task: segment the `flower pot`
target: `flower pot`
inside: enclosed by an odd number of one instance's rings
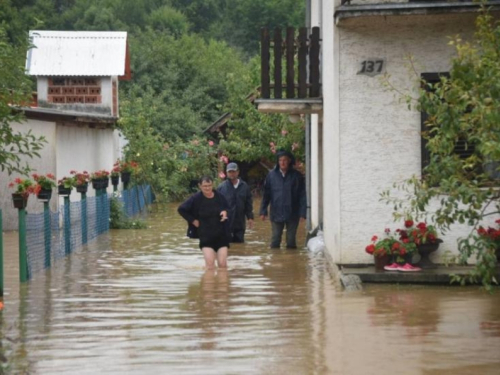
[[[14,208],[18,209],[22,209],[26,208],[28,200],[29,195],[24,195],[20,193],[13,193],[12,196]]]
[[[128,184],[130,181],[131,176],[131,172],[122,172],[121,175],[121,179],[124,184]]]
[[[422,268],[430,269],[431,268],[436,268],[437,266],[429,259],[429,255],[434,252],[439,248],[440,243],[444,242],[440,239],[437,239],[436,242],[417,245],[417,249],[419,254],[421,258],[417,265]]]
[[[51,198],[52,193],[52,189],[41,189],[37,195],[37,198],[40,200],[45,201],[49,201]]]
[[[76,189],[78,193],[87,193],[88,189],[88,183],[87,183],[80,185],[76,186]]]
[[[72,188],[67,188],[62,185],[59,185],[58,188],[58,194],[62,196],[69,196],[71,194]]]
[[[111,176],[111,182],[113,186],[117,186],[119,183],[119,181],[120,177],[118,176]]]
[[[101,189],[105,189],[106,188],[108,183],[109,183],[109,180],[101,179],[92,179],[92,184],[93,188],[97,190]]]
[[[375,270],[378,271],[384,271],[384,266],[388,265],[389,264],[390,256],[388,255],[384,255],[382,256],[375,256],[374,258]]]

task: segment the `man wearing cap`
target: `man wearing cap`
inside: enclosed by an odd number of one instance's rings
[[[232,239],[231,242],[239,243],[243,243],[246,227],[245,217],[248,221],[248,226],[251,230],[253,227],[253,201],[251,192],[248,184],[239,178],[239,169],[237,164],[232,162],[227,165],[226,171],[227,173],[227,180],[225,181],[217,188],[218,192],[222,194],[229,204],[229,210],[228,215],[231,234]]]
[[[305,189],[305,182],[301,173],[293,168],[295,160],[293,154],[287,151],[282,151],[277,154],[277,165],[268,174],[265,181],[263,197],[260,210],[260,216],[263,221],[268,215],[268,205],[270,205],[271,212],[270,217],[272,228],[271,248],[279,248],[280,246],[283,231],[286,226],[286,247],[290,249],[296,248],[296,234],[300,220],[305,221],[307,206],[307,201]]]

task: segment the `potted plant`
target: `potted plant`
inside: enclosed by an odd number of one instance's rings
[[[79,172],[75,171],[71,171],[76,181],[76,189],[78,193],[87,193],[88,188],[88,184],[90,180],[90,175],[87,171]]]
[[[393,254],[392,249],[393,245],[398,242],[391,234],[389,229],[385,229],[385,237],[381,239],[376,235],[372,236],[370,245],[366,246],[365,251],[369,254],[374,256],[375,269],[378,271],[384,270],[384,266],[389,264],[390,259]]]
[[[120,163],[118,160],[114,165],[112,170],[111,171],[110,176],[111,174],[111,182],[113,186],[117,186],[119,184],[119,180],[121,171]]]
[[[134,161],[127,162],[125,161],[119,161],[118,160],[120,169],[122,182],[126,185],[130,182],[130,178],[132,173],[135,172],[138,168],[138,164]]]
[[[37,185],[35,186],[37,197],[39,200],[49,201],[51,197],[53,188],[56,187],[56,179],[53,174],[49,173],[45,175],[41,175],[34,173],[32,176]]]
[[[70,195],[72,190],[76,185],[76,180],[74,176],[69,177],[65,176],[58,181],[58,194],[62,196],[68,196]]]
[[[485,228],[481,225],[477,230],[479,243],[480,241],[484,247],[490,249],[495,252],[496,260],[497,258],[497,263],[500,263],[500,219],[495,220],[496,228],[489,226]]]
[[[429,258],[430,254],[438,249],[439,245],[443,242],[438,236],[437,231],[435,227],[424,222],[420,222],[415,225],[414,221],[411,218],[404,221],[404,228],[395,230],[399,233],[399,240],[405,245],[407,249],[416,249],[421,258],[418,263],[421,268],[435,268],[436,266]]]
[[[35,193],[36,189],[36,185],[31,179],[25,179],[17,178],[9,184],[9,187],[16,189],[12,195],[14,207],[18,209],[22,209],[26,207],[28,201],[29,195]]]
[[[105,189],[108,187],[109,183],[109,172],[105,170],[99,170],[97,171],[92,173],[90,177],[92,181],[92,185],[94,189],[98,190],[99,189]]]
[[[421,268],[413,266],[410,260],[413,254],[416,250],[415,246],[411,244],[405,243],[397,239],[395,234],[393,234],[389,228],[385,228],[385,238],[380,239],[375,234],[372,238],[372,244],[368,245],[365,249],[367,253],[374,255],[375,267],[378,271],[382,270],[393,271],[412,272],[421,270]]]

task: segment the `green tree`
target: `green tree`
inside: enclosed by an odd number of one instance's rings
[[[220,141],[220,150],[232,159],[242,161],[255,161],[264,158],[271,160],[275,159],[274,154],[280,150],[292,151],[299,162],[303,162],[305,158],[305,146],[304,142],[305,126],[302,120],[293,123],[289,121],[289,117],[281,114],[264,114],[259,112],[250,98],[259,96],[256,88],[259,84],[260,74],[259,59],[255,58],[250,61],[245,75],[236,76],[232,75],[228,77],[228,90],[230,94],[225,107],[226,111],[231,112],[231,119],[228,124],[227,138]]]
[[[395,204],[396,215],[409,215],[416,217],[425,215],[437,202],[438,206],[431,217],[444,232],[454,223],[467,223],[471,228],[470,234],[458,241],[460,254],[459,262],[465,264],[472,256],[477,259],[476,268],[465,278],[454,277],[458,281],[480,281],[488,288],[497,281],[495,277],[497,263],[494,251],[495,241],[486,241],[476,232],[482,224],[500,217],[500,192],[499,188],[500,154],[500,26],[484,8],[476,21],[476,31],[473,43],[464,41],[458,36],[449,42],[456,48],[456,56],[453,60],[449,78],[443,76],[439,83],[433,85],[422,80],[416,108],[428,114],[428,131],[423,136],[428,140],[427,147],[431,154],[430,164],[425,168],[423,179],[415,177],[398,186],[409,194],[402,200],[393,197],[386,191],[382,197]],[[455,144],[461,140],[470,151],[470,156],[460,157],[454,152]]]
[[[227,0],[225,4],[223,16],[221,17],[220,22],[216,22],[211,25],[210,31],[210,35],[218,39],[224,40],[231,46],[243,49],[248,56],[253,56],[259,52],[260,30],[263,27],[280,27],[285,28],[289,26],[297,27],[301,27],[305,26],[305,1],[301,0]]]
[[[135,77],[132,82],[122,85],[122,92],[125,96],[143,98],[154,111],[150,117],[151,125],[165,140],[180,139],[187,139],[209,126],[220,114],[220,109],[228,99],[229,95],[226,86],[227,77],[231,74],[238,76],[243,75],[246,69],[238,54],[224,43],[213,40],[206,41],[198,35],[183,35],[176,39],[173,35],[158,34],[152,30],[148,30],[131,39],[132,68]]]
[[[8,174],[15,172],[23,174],[27,174],[30,170],[29,166],[26,161],[25,157],[31,158],[35,156],[40,157],[38,153],[45,141],[43,137],[36,137],[29,131],[24,134],[13,129],[11,124],[23,121],[24,117],[20,108],[31,101],[31,83],[24,71],[24,58],[26,50],[26,46],[16,47],[9,43],[5,30],[0,26],[0,167],[2,171],[6,170]]]

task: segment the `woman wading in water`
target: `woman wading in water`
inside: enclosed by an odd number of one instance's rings
[[[216,260],[219,268],[226,268],[229,243],[229,232],[227,216],[228,206],[224,197],[213,189],[213,179],[209,176],[203,176],[199,181],[200,192],[194,194],[179,206],[178,211],[181,216],[188,222],[188,230],[187,235],[191,238],[200,238],[199,246],[204,255],[205,263],[207,269],[214,269]]]

